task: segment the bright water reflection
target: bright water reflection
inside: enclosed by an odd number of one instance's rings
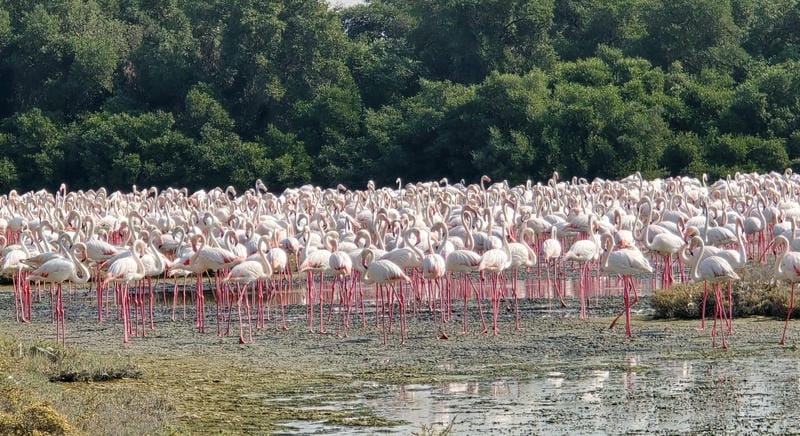
[[[380,429],[379,433],[396,434],[419,433],[423,424],[441,429],[453,421],[454,434],[477,434],[484,431],[493,434],[587,434],[732,432],[786,433],[797,432],[800,403],[800,363],[790,359],[710,361],[687,361],[683,360],[643,362],[636,356],[627,356],[619,362],[580,362],[581,370],[553,370],[520,378],[502,378],[491,380],[474,380],[437,384],[381,385],[369,383],[358,386],[360,393],[355,401],[336,405],[341,408],[373,408],[379,416],[407,422],[403,426]],[[285,427],[286,433],[353,434],[375,434],[377,429],[328,425],[324,422],[288,422]]]

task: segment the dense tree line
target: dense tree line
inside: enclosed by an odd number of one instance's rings
[[[545,179],[556,169],[566,176],[621,177],[639,169],[648,177],[706,172],[715,177],[737,171],[778,170],[800,161],[800,0],[376,0],[357,7],[330,10],[322,0],[0,0],[0,190],[52,188],[65,181],[73,188],[149,186],[249,186],[259,177],[273,189],[305,183],[363,186],[369,178],[382,185],[399,176],[414,180],[444,177],[473,180],[482,172],[516,182]]]

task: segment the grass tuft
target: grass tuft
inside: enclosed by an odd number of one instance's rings
[[[129,360],[115,355],[101,355],[82,352],[74,348],[67,348],[56,345],[37,344],[28,348],[26,363],[31,369],[48,375],[49,382],[101,382],[128,378],[137,379],[142,377],[142,371]]]
[[[142,371],[126,357],[88,352],[80,349],[42,342],[29,345],[7,337],[0,337],[0,366],[4,371],[4,377],[0,378],[0,434],[114,434],[119,435],[168,433],[176,419],[174,407],[164,396],[156,393],[145,394],[130,389],[129,382],[124,380],[142,378]],[[98,382],[120,380],[114,383],[105,383],[103,389],[94,383],[72,383],[70,387],[53,381]]]
[[[773,267],[765,265],[750,266],[740,273],[741,279],[733,284],[731,288],[733,303],[734,317],[764,316],[782,318],[786,317],[790,300],[790,287],[771,278]],[[703,295],[703,283],[686,283],[675,285],[669,288],[655,291],[651,303],[654,310],[654,318],[696,319],[700,317]],[[706,306],[706,315],[713,314],[715,302],[712,287],[709,285]],[[792,318],[800,318],[800,309],[796,305],[792,312]],[[727,301],[727,288],[723,287],[725,301]]]

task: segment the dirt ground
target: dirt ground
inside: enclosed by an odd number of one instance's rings
[[[356,398],[359,384],[366,381],[382,384],[441,383],[453,380],[488,380],[511,377],[543,377],[554,372],[577,377],[589,370],[609,370],[612,375],[638,373],[643,386],[671,380],[660,365],[665,361],[691,362],[719,379],[718,368],[758,367],[780,379],[775,396],[782,398],[780,406],[766,416],[748,416],[735,410],[719,419],[716,403],[729,401],[735,403],[748,396],[747,375],[731,376],[741,381],[736,389],[721,391],[717,383],[695,383],[685,394],[655,395],[657,388],[637,390],[635,408],[658,410],[690,407],[708,415],[704,420],[695,416],[688,425],[654,413],[632,427],[615,427],[604,420],[616,416],[624,422],[623,410],[630,407],[631,394],[622,385],[609,387],[606,412],[587,411],[574,413],[548,412],[525,424],[528,431],[581,433],[610,432],[673,433],[675,429],[695,432],[750,431],[788,433],[799,431],[786,420],[800,416],[800,375],[797,367],[774,363],[797,361],[800,326],[791,324],[787,346],[777,346],[783,322],[761,318],[737,319],[726,350],[712,347],[710,328],[698,332],[699,321],[652,320],[646,296],[634,307],[633,338],[625,338],[623,320],[612,330],[607,327],[622,305],[621,297],[610,297],[591,302],[588,320],[579,320],[578,302],[570,299],[565,309],[540,299],[521,300],[521,331],[514,330],[513,313],[501,309],[499,336],[483,334],[474,301],[469,305],[468,333],[462,334],[461,306],[454,303],[452,320],[447,324],[448,339],[441,339],[428,310],[408,314],[408,343],[401,346],[399,329],[395,326],[384,346],[381,328],[376,328],[374,311],[367,311],[366,328],[355,313],[348,338],[336,337],[337,313],[332,315],[327,334],[309,333],[304,305],[288,307],[289,330],[276,329],[272,318],[264,329],[254,329],[254,344],[239,344],[235,307],[229,335],[218,336],[213,305],[207,308],[207,333],[198,333],[194,327],[194,307],[189,305],[185,321],[179,307],[177,320],[172,322],[170,306],[156,306],[155,330],[146,330],[146,337],[134,336],[128,344],[122,343],[122,324],[111,310],[111,321],[98,325],[92,299],[80,293],[67,299],[67,345],[88,352],[123,355],[144,371],[141,378],[105,383],[77,383],[61,385],[77,396],[90,396],[100,390],[136,391],[143,396],[160,396],[175,413],[157,432],[200,433],[263,433],[303,431],[279,425],[283,422],[320,422],[347,429],[392,429],[403,423],[422,430],[429,422],[402,423],[372,408],[338,410],[319,406],[321,396],[331,400]],[[25,344],[56,338],[47,298],[35,305],[33,322],[16,324],[11,292],[0,292],[0,332]],[[461,426],[467,432],[487,429]],[[484,306],[487,323],[492,319]]]

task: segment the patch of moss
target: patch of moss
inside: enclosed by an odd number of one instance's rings
[[[9,412],[0,413],[0,433],[5,434],[18,434],[22,435],[43,434],[63,435],[72,433],[73,431],[66,418],[61,414],[54,410],[50,404],[43,402],[36,402],[27,405],[19,409]]]
[[[31,433],[40,432],[48,434],[67,434],[72,431],[67,419],[61,414],[55,411],[50,404],[44,403],[33,403],[24,408],[19,412],[23,426],[22,429],[27,433]]]

